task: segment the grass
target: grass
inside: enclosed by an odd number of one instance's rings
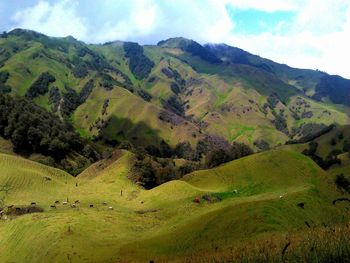
[[[289,108],[295,106],[297,96],[302,96],[292,86],[288,86],[285,82],[294,83],[297,87],[314,86],[318,80],[318,73],[305,71],[310,78],[310,83],[305,79],[300,83],[295,81],[300,71],[266,62],[275,70],[276,76],[247,65],[210,64],[175,48],[163,48],[156,46],[144,46],[144,53],[156,63],[149,77],[143,80],[136,79],[131,72],[124,54],[122,41],[106,45],[85,45],[101,56],[113,67],[119,70],[129,77],[135,90],[146,89],[153,97],[149,104],[136,95],[117,87],[111,92],[103,91],[99,84],[98,71],[91,69],[84,79],[75,78],[70,65],[75,63],[80,49],[85,44],[66,39],[52,39],[47,44],[48,40],[38,39],[27,41],[20,37],[11,36],[0,41],[0,47],[12,54],[1,69],[11,73],[7,84],[14,88],[12,93],[23,96],[29,87],[42,72],[49,71],[57,79],[50,87],[56,86],[64,93],[65,84],[79,92],[88,80],[94,79],[96,86],[88,100],[73,113],[72,122],[77,129],[85,138],[97,135],[98,131],[94,127],[90,132],[90,127],[99,118],[106,119],[110,117],[114,119],[103,134],[108,140],[125,139],[139,143],[149,144],[154,141],[157,143],[162,139],[174,146],[185,138],[194,146],[199,139],[203,138],[198,132],[220,136],[230,141],[237,140],[248,144],[255,150],[254,141],[262,139],[269,143],[271,147],[285,143],[289,138],[283,133],[277,130],[271,121],[275,118],[270,114],[265,115],[262,110],[268,95],[275,92],[286,102],[285,106],[278,105],[285,113],[289,129],[307,123],[322,123],[329,124],[335,122],[343,125],[350,123],[348,108],[303,98],[310,104],[310,108],[301,110],[313,111],[313,117],[295,121]],[[190,121],[185,125],[175,126],[158,120],[158,116],[163,107],[163,102],[175,95],[170,87],[174,80],[166,77],[161,71],[165,66],[175,69],[187,83],[185,91],[178,95],[183,104],[187,118],[193,116],[195,121],[203,121],[205,125],[200,126]],[[34,99],[36,103],[46,109],[51,110],[47,94]],[[104,100],[109,98],[112,100],[107,116],[101,116],[101,111]],[[15,46],[23,47],[16,52],[11,52]],[[68,49],[64,51],[57,46],[64,46]],[[86,61],[90,55],[80,58]],[[120,76],[110,73],[116,78],[120,80]],[[119,134],[125,126],[125,134]],[[259,60],[250,62],[260,64]],[[155,80],[149,82],[150,77]],[[146,123],[148,128],[141,124]]]
[[[5,262],[48,262],[92,262],[146,262],[153,261],[206,262],[220,258],[229,260],[229,256],[239,254],[238,247],[242,246],[246,249],[264,245],[270,236],[274,236],[270,244],[276,244],[276,254],[280,249],[277,245],[289,232],[300,237],[302,231],[308,231],[305,220],[315,229],[325,225],[331,226],[346,221],[346,209],[343,205],[332,206],[331,201],[340,195],[327,175],[308,158],[298,153],[286,151],[272,151],[254,155],[228,163],[214,169],[195,172],[186,176],[181,180],[171,181],[146,192],[127,178],[134,155],[126,151],[118,151],[111,158],[92,165],[75,179],[64,172],[19,157],[0,154],[0,185],[7,183],[12,187],[5,200],[6,204],[25,205],[34,202],[44,209],[43,213],[31,214],[0,221],[0,253]],[[207,194],[219,197],[223,200],[210,203],[200,197]],[[68,199],[70,203],[80,199],[80,203],[76,209],[61,203]],[[248,256],[252,258],[265,255],[254,250]],[[56,200],[60,201],[56,209],[49,208]],[[192,202],[197,196],[202,200],[199,204]],[[305,209],[301,209],[296,204],[305,202]],[[275,253],[273,248],[265,248],[268,253]],[[107,206],[112,206],[114,210],[109,210]]]

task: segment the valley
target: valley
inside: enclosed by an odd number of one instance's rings
[[[349,224],[350,172],[350,80],[315,70],[293,68],[224,44],[202,44],[180,37],[164,40],[155,45],[141,45],[137,43],[116,41],[99,44],[88,44],[71,37],[52,37],[27,29],[16,29],[0,34],[0,252],[2,262],[251,262],[345,262],[350,256]]]

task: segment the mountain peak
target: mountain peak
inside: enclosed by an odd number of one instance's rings
[[[191,55],[199,57],[204,60],[210,63],[219,63],[223,62],[210,51],[210,50],[196,42],[192,40],[181,37],[175,37],[177,38],[172,38],[162,41],[160,41],[157,45],[161,47],[174,48],[178,48],[182,50],[191,54]]]
[[[193,43],[197,43],[195,41],[181,37],[173,37],[175,38],[170,38],[166,40],[159,41],[157,45],[161,47],[175,48],[179,48],[182,49],[189,45]]]

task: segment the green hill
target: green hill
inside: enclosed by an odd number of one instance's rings
[[[134,158],[132,154],[126,151],[118,151],[107,160],[96,163],[76,178],[58,170],[17,157],[0,154],[0,184],[6,184],[10,189],[5,198],[5,204],[20,207],[35,202],[45,212],[14,216],[10,216],[11,220],[0,220],[0,253],[4,262],[46,262],[48,258],[52,262],[141,262],[184,259],[201,251],[214,251],[216,246],[225,254],[236,242],[254,240],[262,235],[281,235],[290,231],[306,231],[308,226],[317,227],[342,223],[347,210],[342,206],[332,206],[332,201],[340,196],[333,183],[323,171],[308,158],[298,153],[286,151],[271,151],[253,155],[225,164],[215,169],[195,172],[186,176],[181,181],[172,181],[150,190],[144,190],[134,184],[127,178]],[[75,200],[79,200],[75,208],[70,207]],[[49,206],[58,201],[55,209]],[[300,202],[304,204],[303,208],[299,207]],[[201,261],[210,260],[204,257]],[[68,200],[68,204],[62,204]]]
[[[221,45],[201,45],[192,40],[177,38],[162,41],[156,46],[141,46],[137,44],[117,41],[100,45],[88,45],[71,37],[61,38],[50,37],[28,30],[16,29],[0,37],[0,57],[1,89],[14,95],[27,96],[35,90],[35,95],[30,97],[35,103],[71,121],[79,132],[85,137],[107,142],[116,145],[125,139],[137,145],[158,145],[163,140],[172,146],[184,141],[189,141],[194,148],[197,141],[206,136],[219,136],[231,143],[234,140],[245,142],[258,150],[259,142],[264,141],[272,147],[294,138],[296,130],[309,123],[320,123],[328,125],[332,123],[349,124],[349,109],[347,104],[335,98],[333,90],[338,87],[346,92],[348,80],[334,80],[323,72],[309,70],[295,69],[250,54],[237,48]],[[44,81],[44,73],[52,77],[52,81]],[[330,83],[332,88],[325,88]]]

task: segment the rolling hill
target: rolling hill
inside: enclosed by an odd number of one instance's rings
[[[169,182],[150,190],[144,190],[127,179],[134,156],[128,151],[117,151],[110,159],[97,163],[75,178],[64,172],[18,157],[1,154],[1,166],[0,184],[6,184],[10,190],[5,196],[6,204],[21,207],[34,202],[45,211],[41,213],[7,216],[12,220],[0,220],[0,252],[4,262],[43,262],[49,258],[51,262],[110,262],[181,261],[204,250],[208,252],[219,246],[222,256],[237,242],[253,240],[264,235],[282,235],[287,232],[306,231],[310,226],[314,228],[343,222],[347,211],[343,205],[332,205],[333,200],[341,196],[328,176],[310,159],[298,153],[278,150],[253,155],[223,165],[217,168],[195,172],[186,176],[182,179]],[[203,257],[203,262],[211,259]]]

